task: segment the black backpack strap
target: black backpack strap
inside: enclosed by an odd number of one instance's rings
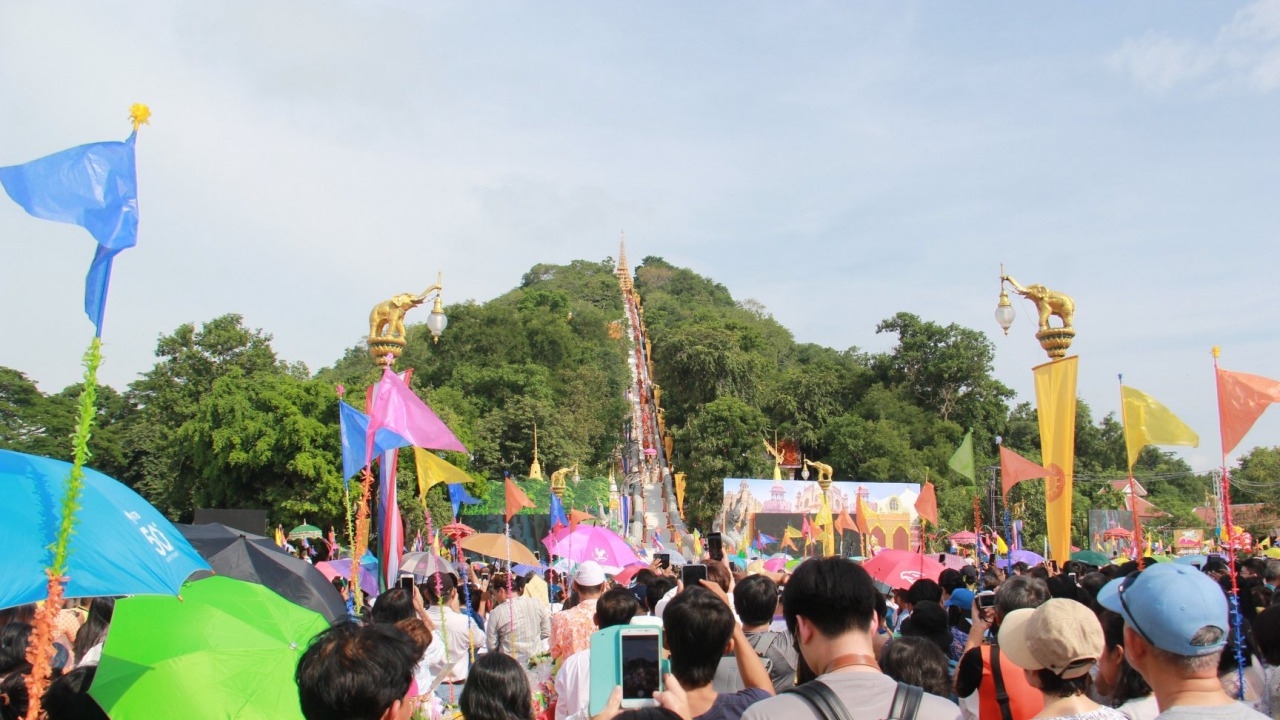
[[[999,649],[999,645],[992,645],[989,654],[996,699],[999,706],[1002,720],[1012,720],[1012,715],[1009,697],[1003,681]]]
[[[847,708],[837,695],[830,688],[820,681],[815,680],[785,690],[784,693],[791,693],[797,695],[813,708],[819,717],[823,720],[853,720]]]
[[[892,700],[889,714],[886,720],[915,720],[919,711],[923,694],[923,688],[911,685],[899,681]]]

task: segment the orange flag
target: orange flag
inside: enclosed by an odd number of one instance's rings
[[[595,520],[595,517],[585,512],[574,509],[570,509],[569,519],[571,532],[576,530],[577,525],[581,522],[589,520]]]
[[[836,529],[841,532],[848,531],[857,531],[857,526],[853,519],[849,516],[847,507],[845,507],[835,522]]]
[[[1280,402],[1280,382],[1255,375],[1216,369],[1223,454],[1229,454],[1243,438],[1269,404]]]
[[[859,533],[866,535],[871,532],[871,527],[879,521],[878,514],[870,508],[860,495],[857,500],[856,511],[856,526]]]
[[[926,481],[919,496],[916,500],[914,506],[916,511],[920,517],[936,525],[938,524],[938,510],[936,494],[934,485],[930,482]]]
[[[1028,460],[1016,453],[1000,445],[999,451],[1000,455],[1000,469],[1002,481],[1003,492],[1007,494],[1014,485],[1024,480],[1045,477],[1051,474],[1046,468]]]
[[[506,520],[509,524],[511,518],[523,508],[533,508],[536,506],[519,487],[509,477],[505,479],[505,514]]]

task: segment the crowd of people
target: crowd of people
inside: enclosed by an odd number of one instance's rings
[[[622,710],[619,687],[594,719],[676,718],[710,720],[897,718],[988,720],[1141,720],[1280,718],[1280,560],[1253,558],[1241,562],[1234,583],[1226,563],[1214,558],[1202,566],[1148,562],[1092,568],[1071,561],[1062,567],[967,567],[893,591],[876,581],[854,560],[829,557],[805,560],[791,572],[772,573],[706,558],[707,577],[686,588],[673,572],[654,563],[619,585],[594,561],[578,564],[570,577],[514,574],[510,569],[435,574],[386,590],[361,614],[318,635],[302,655],[295,675],[302,712],[308,720],[403,720],[459,713],[468,720],[588,720],[591,716],[591,637],[600,630],[622,626],[660,626],[669,671],[652,707]],[[111,599],[72,604],[58,616],[54,681],[42,700],[49,719],[106,717],[88,694],[111,620]],[[34,607],[0,610],[0,719],[23,717],[27,703],[25,678]],[[549,670],[542,692],[535,666]]]
[[[368,676],[370,718],[408,717],[409,703],[431,677],[446,673],[435,694],[455,698],[467,720],[528,720],[540,714],[555,720],[588,720],[592,633],[621,625],[660,625],[670,666],[657,707],[623,711],[618,688],[598,718],[674,718],[724,720],[779,718],[849,718],[1140,720],[1200,717],[1245,719],[1280,716],[1280,601],[1275,593],[1280,561],[1252,558],[1241,563],[1234,591],[1226,563],[1216,557],[1201,567],[1145,561],[1094,568],[1070,561],[1058,571],[1046,566],[949,570],[894,592],[872,579],[856,562],[835,557],[805,560],[792,574],[747,570],[706,557],[708,579],[685,588],[672,572],[655,565],[636,573],[626,586],[615,585],[595,562],[581,563],[568,583],[565,602],[544,603],[521,591],[524,578],[494,576],[488,589],[473,587],[476,619],[459,614],[456,577],[435,575],[420,586],[428,608],[391,596],[391,602],[418,611],[426,628],[449,627],[422,644],[424,651],[403,662],[395,699],[373,692],[381,684]],[[539,653],[548,653],[556,665],[548,708],[535,703],[528,667]],[[319,639],[306,656],[358,657],[324,648],[349,641],[350,627]],[[329,682],[326,675],[313,675],[305,658],[297,676],[302,695]],[[342,710],[336,714],[308,713],[307,718],[354,717]],[[552,583],[550,600],[558,601],[561,589]],[[416,622],[407,614],[394,622]],[[1233,596],[1239,611],[1228,612]],[[510,587],[494,593],[495,582]]]

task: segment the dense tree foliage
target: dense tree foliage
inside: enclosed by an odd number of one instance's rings
[[[674,466],[688,474],[686,513],[691,526],[707,528],[720,503],[723,477],[770,475],[761,439],[792,438],[806,456],[833,465],[837,479],[920,482],[930,478],[938,487],[943,529],[971,527],[975,495],[989,523],[986,494],[994,469],[998,441],[1033,460],[1039,459],[1039,430],[1034,408],[1026,402],[1010,408],[1013,392],[991,374],[995,348],[982,332],[898,312],[873,329],[897,337],[893,347],[880,354],[797,342],[755,299],[735,300],[727,287],[651,256],[635,272],[668,426],[675,443]],[[188,520],[196,507],[264,507],[274,522],[346,526],[338,436],[337,388],[359,409],[379,373],[362,342],[317,374],[276,357],[269,335],[228,314],[197,325],[185,324],[157,340],[156,363],[123,392],[101,389],[92,464],[132,486],[174,519]],[[512,291],[485,303],[467,302],[449,306],[450,327],[436,344],[423,325],[409,325],[408,346],[397,367],[414,369],[411,384],[471,450],[445,456],[476,479],[469,487],[489,511],[500,505],[498,484],[505,473],[523,479],[532,458],[534,428],[544,473],[577,464],[584,481],[566,494],[567,503],[593,512],[607,503],[607,477],[619,449],[629,375],[622,303],[612,260],[534,266]],[[78,385],[47,395],[21,371],[0,367],[0,447],[68,459]],[[1090,407],[1081,401],[1077,416],[1075,530],[1085,534],[1088,508],[1121,508],[1125,498],[1110,483],[1125,476],[1123,430],[1114,413],[1095,421]],[[1171,454],[1147,447],[1134,471],[1171,526],[1195,524],[1192,508],[1204,504],[1211,481]],[[1280,448],[1256,448],[1232,472],[1237,502],[1274,502],[1280,482]],[[445,487],[434,487],[420,505],[411,453],[403,451],[397,480],[411,533],[429,511],[439,523],[450,515]],[[1029,480],[1009,493],[1010,512],[1026,521],[1030,542],[1038,542],[1044,523],[1043,483]],[[947,461],[967,430],[973,430],[979,468],[976,485],[948,470]],[[545,483],[525,483],[530,495],[544,507],[548,495]]]

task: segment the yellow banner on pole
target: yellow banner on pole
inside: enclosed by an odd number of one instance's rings
[[[1033,367],[1042,450],[1042,465],[1051,472],[1045,479],[1046,515],[1050,558],[1061,564],[1069,560],[1071,552],[1071,526],[1075,432],[1076,422],[1078,355]]]

